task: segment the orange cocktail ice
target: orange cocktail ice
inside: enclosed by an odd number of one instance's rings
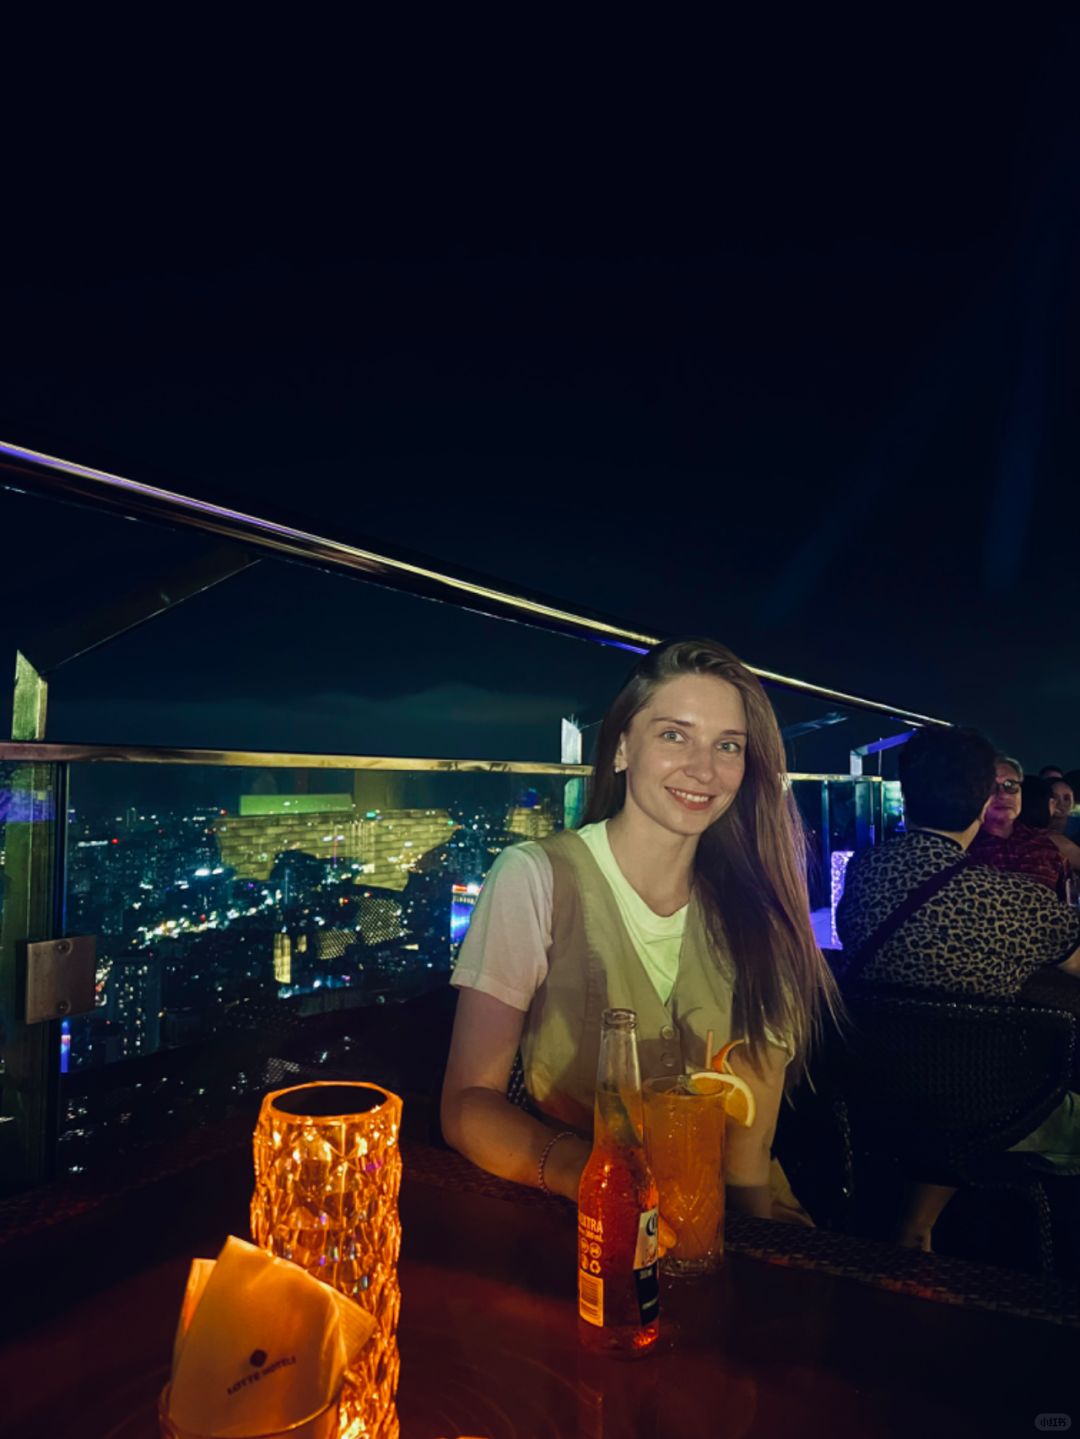
[[[680,1274],[703,1274],[715,1269],[723,1253],[724,1184],[723,1179],[724,1138],[729,1099],[726,1084],[720,1076],[697,1075],[691,1080],[684,1076],[647,1080],[643,1087],[645,1137],[648,1160],[659,1189],[661,1217],[676,1231],[677,1241],[663,1261],[666,1272]]]

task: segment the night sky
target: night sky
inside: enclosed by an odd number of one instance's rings
[[[633,64],[579,65],[571,79],[505,70],[491,91],[419,92],[374,123],[330,84],[261,95],[220,123],[177,110],[135,149],[68,134],[47,185],[57,218],[30,206],[4,237],[0,437],[347,539],[416,552],[658,632],[713,632],[752,663],[982,728],[1030,764],[1080,765],[1075,557],[1079,492],[1078,31],[1046,9],[1022,27],[974,30],[968,16],[901,33],[771,33],[705,54],[687,33]],[[560,714],[597,718],[628,657],[270,561],[55,676],[50,738],[556,759]],[[3,493],[2,649],[28,646],[71,606],[102,602],[198,549],[200,541]],[[882,724],[853,720],[823,748],[803,742],[795,763],[832,766]],[[814,710],[779,698],[786,722]]]

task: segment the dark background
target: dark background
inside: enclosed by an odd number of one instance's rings
[[[1005,28],[961,16],[794,25],[774,16],[757,31],[516,38],[487,34],[497,59],[456,69],[426,31],[421,54],[322,34],[276,36],[216,42],[193,69],[128,71],[125,90],[75,64],[61,121],[42,95],[21,114],[2,243],[0,437],[344,538],[416,551],[658,632],[713,632],[754,664],[986,729],[1029,764],[1080,765],[1075,564],[1078,495],[1077,29],[1063,10],[1035,8]],[[56,674],[50,738],[554,759],[561,713],[596,719],[628,658],[275,562]],[[93,606],[197,547],[198,542],[4,493],[0,645],[8,655],[73,606]],[[835,765],[882,724],[853,720],[793,755],[797,765]],[[803,720],[814,708],[780,698],[783,719]]]

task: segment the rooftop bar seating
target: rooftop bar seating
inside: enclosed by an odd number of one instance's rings
[[[1060,1376],[1073,1373],[1080,1295],[1057,1274],[1057,1237],[1044,1225],[1049,1184],[1018,1161],[1005,1180],[1035,1216],[1032,1244],[1008,1267],[900,1250],[860,1223],[871,1170],[999,1184],[983,1149],[1048,1107],[1061,1085],[1073,1029],[1049,1012],[1031,1043],[988,1007],[951,1006],[941,1024],[932,1002],[859,999],[852,1049],[831,1046],[826,1067],[783,1115],[777,1147],[817,1229],[730,1217],[722,1275],[665,1292],[666,1340],[648,1363],[619,1367],[583,1354],[576,1344],[573,1207],[486,1176],[441,1144],[437,1104],[454,1003],[448,978],[483,875],[502,846],[576,822],[588,773],[575,725],[564,726],[559,758],[410,757],[357,753],[49,741],[46,720],[66,665],[221,585],[253,585],[269,569],[282,587],[301,574],[365,597],[390,592],[418,625],[437,599],[462,624],[462,651],[483,665],[477,615],[520,625],[521,645],[589,644],[614,673],[657,636],[446,565],[326,536],[1,443],[0,502],[29,533],[44,515],[93,534],[103,573],[120,577],[125,544],[144,582],[93,609],[75,576],[46,627],[31,603],[19,638],[11,742],[0,742],[0,1016],[4,1037],[0,1116],[0,1431],[26,1439],[133,1439],[152,1431],[188,1262],[246,1230],[252,1180],[251,1131],[264,1093],[311,1079],[367,1080],[404,1099],[399,1419],[404,1439],[465,1435],[618,1439],[676,1433],[882,1435],[907,1431],[983,1435],[1004,1419],[1020,1433],[1040,1414],[1066,1409]],[[824,758],[790,777],[811,838],[814,923],[827,946],[846,857],[887,834],[899,815],[880,757],[929,716],[762,670],[792,742]],[[972,1054],[988,1075],[978,1114],[960,1114],[951,1087],[958,1055]],[[869,1084],[883,1087],[895,1126],[880,1147],[862,1103]],[[934,1076],[935,1118],[913,1113],[908,1085],[923,1072]],[[171,570],[155,560],[158,536],[166,539]],[[998,1042],[1015,1050],[999,1069],[992,1055]]]

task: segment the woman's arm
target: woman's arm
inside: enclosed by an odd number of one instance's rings
[[[1050,838],[1068,864],[1073,873],[1080,873],[1080,847],[1075,842],[1064,835],[1053,832],[1048,832]]]
[[[772,1218],[772,1200],[769,1185],[770,1157],[783,1090],[788,1056],[785,1050],[771,1044],[766,1046],[760,1075],[739,1048],[731,1052],[730,1061],[733,1070],[748,1082],[754,1093],[756,1104],[754,1124],[747,1128],[729,1121],[726,1132],[725,1163],[726,1194],[733,1207],[746,1214],[763,1218]]]
[[[520,1041],[525,1016],[522,1012],[478,990],[463,987],[459,995],[441,1102],[441,1124],[446,1141],[478,1166],[502,1178],[538,1188],[539,1161],[555,1131],[506,1099],[507,1084]],[[591,1151],[588,1142],[575,1136],[559,1140],[550,1151],[545,1167],[545,1180],[550,1190],[576,1202],[580,1175]]]

